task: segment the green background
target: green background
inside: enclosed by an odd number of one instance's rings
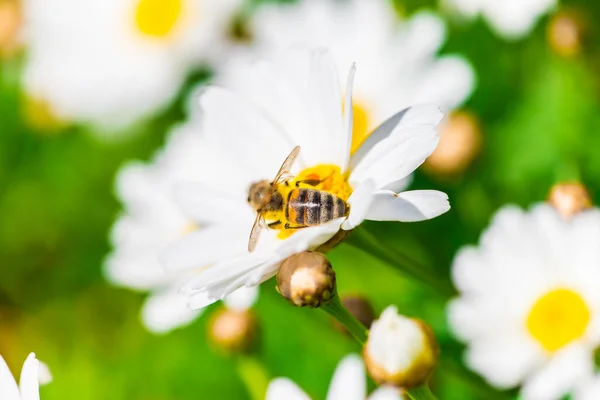
[[[238,361],[215,352],[206,339],[206,321],[220,305],[213,305],[193,325],[159,337],[145,331],[138,318],[144,294],[110,286],[103,279],[101,265],[110,248],[107,234],[121,208],[112,188],[115,172],[129,159],[147,160],[162,144],[170,126],[183,118],[185,92],[208,75],[202,70],[192,76],[176,102],[151,121],[136,126],[137,134],[115,142],[98,141],[85,127],[62,127],[48,130],[34,128],[25,117],[18,77],[26,54],[0,65],[0,351],[16,374],[30,350],[49,365],[55,381],[41,389],[42,399],[164,399],[249,398],[237,369]],[[480,156],[462,176],[448,180],[418,172],[412,186],[419,189],[432,188],[448,192],[453,210],[434,220],[416,224],[368,223],[364,226],[394,251],[409,253],[425,265],[422,273],[447,282],[452,259],[458,247],[476,242],[496,209],[509,202],[526,206],[545,199],[552,184],[563,179],[581,179],[597,199],[600,188],[600,76],[600,49],[596,30],[588,30],[583,54],[565,60],[552,52],[546,39],[547,16],[526,39],[508,43],[494,35],[484,21],[458,25],[450,20],[448,39],[441,53],[461,53],[472,63],[477,75],[476,90],[464,107],[480,118],[485,141]],[[493,392],[483,381],[460,366],[463,346],[452,339],[445,322],[444,307],[448,298],[405,273],[346,243],[330,253],[341,294],[360,293],[370,297],[378,313],[389,304],[397,304],[402,313],[424,319],[434,328],[442,347],[442,363],[431,384],[442,399],[515,398],[514,392]],[[335,365],[346,354],[360,350],[355,342],[335,331],[328,316],[321,311],[293,308],[276,293],[273,280],[263,285],[256,309],[263,333],[258,357],[271,376],[288,376],[315,398],[324,398]],[[562,7],[578,7],[590,21],[589,26],[600,26],[600,3],[591,1],[562,1]],[[426,7],[437,7],[433,1],[406,0],[399,5],[408,14]]]

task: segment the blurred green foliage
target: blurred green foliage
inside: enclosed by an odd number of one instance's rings
[[[49,130],[35,129],[25,118],[18,76],[21,59],[0,64],[0,352],[16,373],[30,350],[51,367],[55,382],[42,388],[42,399],[147,399],[249,398],[236,369],[236,360],[218,355],[206,341],[206,314],[190,326],[166,336],[152,336],[139,323],[139,311],[144,295],[109,286],[103,279],[101,265],[110,248],[106,236],[121,207],[113,194],[113,178],[119,167],[130,158],[146,160],[160,147],[171,124],[184,118],[185,90],[176,102],[153,120],[134,128],[139,131],[125,139],[101,141],[81,127],[61,127]],[[525,206],[544,199],[552,183],[562,179],[581,179],[598,199],[600,195],[600,110],[598,64],[600,55],[596,32],[590,32],[589,46],[579,57],[564,59],[552,53],[546,41],[546,17],[526,39],[510,44],[496,37],[482,20],[462,26],[450,21],[448,42],[441,53],[459,53],[470,60],[477,74],[477,89],[464,107],[481,119],[484,136],[483,153],[460,178],[448,180],[417,173],[412,187],[447,191],[454,209],[440,218],[417,224],[365,224],[383,243],[420,261],[440,279],[446,281],[454,253],[463,244],[475,243],[495,210],[509,202]],[[447,298],[371,255],[344,244],[331,253],[341,293],[361,293],[371,298],[378,313],[389,304],[397,304],[401,312],[424,319],[434,327],[442,346],[442,364],[432,383],[442,399],[512,398],[514,393],[491,392],[481,379],[463,369],[460,362],[462,346],[453,340],[445,323],[444,308]],[[336,363],[347,353],[361,350],[351,339],[340,335],[323,312],[292,308],[275,292],[272,280],[264,285],[256,310],[263,330],[260,358],[271,376],[290,376],[315,398],[323,398]],[[581,8],[590,20],[590,26],[600,26],[600,3],[580,0],[562,2],[566,6]],[[399,5],[406,14],[435,4],[431,1],[408,0]],[[189,80],[186,91],[207,75],[201,72]],[[210,315],[219,305],[214,305],[205,312]]]

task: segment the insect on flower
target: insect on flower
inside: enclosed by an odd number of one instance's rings
[[[339,197],[326,191],[302,186],[306,185],[314,187],[327,178],[317,179],[304,179],[292,181],[289,171],[300,152],[300,146],[296,146],[287,157],[280,168],[273,181],[263,180],[253,183],[249,190],[248,203],[258,212],[250,234],[248,249],[251,253],[255,249],[261,230],[266,227],[274,229],[283,229],[288,230],[320,225],[341,217],[347,216],[350,209],[349,204]]]

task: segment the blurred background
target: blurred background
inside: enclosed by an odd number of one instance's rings
[[[130,160],[148,161],[162,147],[171,128],[187,119],[190,93],[199,84],[209,82],[233,54],[248,52],[255,46],[257,20],[249,22],[262,7],[277,7],[276,1],[195,1],[193,7],[181,10],[170,6],[158,15],[153,1],[37,0],[0,0],[0,352],[15,374],[30,350],[49,365],[55,380],[41,389],[41,399],[146,399],[251,398],[235,359],[216,350],[207,336],[207,322],[222,305],[217,303],[189,325],[165,334],[150,333],[140,320],[140,309],[147,294],[114,285],[105,279],[104,264],[113,247],[108,234],[124,208],[115,191],[115,175]],[[554,182],[573,179],[583,181],[596,199],[600,193],[600,3],[590,0],[561,1],[538,13],[527,32],[516,34],[496,25],[484,15],[465,16],[453,5],[432,0],[395,0],[388,9],[399,26],[423,10],[435,14],[446,28],[435,55],[456,55],[474,72],[468,89],[446,106],[453,111],[444,123],[441,150],[416,172],[411,187],[448,192],[453,209],[439,218],[417,224],[369,223],[365,225],[384,243],[415,258],[430,269],[447,290],[445,295],[346,243],[329,253],[337,272],[340,294],[361,294],[370,300],[378,314],[388,304],[397,304],[402,313],[424,319],[433,327],[442,346],[441,365],[431,384],[442,399],[515,398],[515,392],[496,391],[461,364],[462,347],[448,331],[444,308],[452,293],[448,270],[458,247],[475,243],[496,209],[510,202],[525,206],[546,199]],[[314,398],[324,398],[334,367],[344,355],[361,350],[353,340],[337,331],[325,313],[291,307],[275,290],[273,279],[263,285],[254,309],[261,328],[256,356],[270,377],[289,376]],[[148,36],[161,37],[179,17],[194,26],[166,45],[147,45],[130,38],[117,17],[135,18],[136,27]],[[445,74],[439,81],[452,82],[457,76]],[[303,0],[285,2],[290,8]]]

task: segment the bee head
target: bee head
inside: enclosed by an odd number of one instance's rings
[[[253,183],[250,187],[247,201],[253,209],[257,211],[265,207],[270,202],[273,190],[271,183],[267,180],[264,180]]]

